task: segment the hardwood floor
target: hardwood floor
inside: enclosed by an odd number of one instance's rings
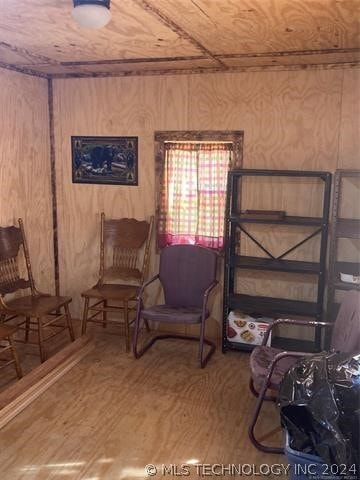
[[[205,471],[193,464],[253,465],[287,463],[284,456],[261,454],[250,444],[246,432],[250,414],[254,406],[254,399],[248,389],[248,354],[229,351],[225,356],[218,350],[204,371],[196,366],[196,347],[192,342],[172,341],[160,342],[139,360],[124,352],[123,338],[94,329],[96,348],[0,431],[1,480],[32,479],[37,480],[63,478],[87,480],[158,479],[176,475],[160,471],[163,465],[176,464],[178,474],[182,464],[190,464],[188,478],[200,478]],[[278,417],[274,404],[266,404],[261,424],[263,433],[269,431],[278,425]],[[233,475],[222,473],[221,467],[216,467],[213,473],[203,475],[230,479]],[[145,473],[146,464],[154,464],[159,472],[152,478]],[[282,475],[267,478],[287,478]],[[254,473],[246,478],[256,478]]]

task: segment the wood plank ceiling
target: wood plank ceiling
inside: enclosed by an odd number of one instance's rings
[[[335,68],[340,65],[360,66],[360,0],[111,0],[112,21],[104,28],[99,30],[84,29],[76,25],[71,16],[72,0],[0,0],[0,66],[36,75],[55,78],[66,77],[128,75],[251,70],[309,68],[320,65],[324,68]]]

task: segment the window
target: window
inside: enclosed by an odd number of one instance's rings
[[[241,167],[239,148],[242,142],[234,142],[234,135],[223,133],[219,137],[232,137],[218,139],[215,133],[211,132],[211,140],[207,139],[207,135],[196,132],[191,139],[191,132],[186,132],[186,140],[181,140],[180,132],[167,136],[165,131],[161,136],[158,158],[158,190],[157,221],[158,244],[160,248],[173,244],[195,244],[216,249],[222,249],[224,241],[224,221],[226,198],[227,172],[235,165]],[[159,142],[159,133],[156,138]]]

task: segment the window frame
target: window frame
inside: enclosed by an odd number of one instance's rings
[[[208,130],[210,131],[156,131],[154,135],[155,149],[155,215],[156,237],[156,249],[158,253],[160,249],[158,242],[159,218],[161,202],[161,190],[162,186],[165,160],[165,142],[231,142],[233,146],[233,158],[230,170],[241,169],[243,165],[243,147],[244,131],[240,130],[228,131]]]

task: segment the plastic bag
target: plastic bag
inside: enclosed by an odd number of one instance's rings
[[[328,353],[324,352],[303,358],[286,374],[282,383],[279,394],[279,404],[282,423],[289,433],[291,441],[291,448],[298,451],[318,455],[327,465],[360,465],[360,353],[355,354],[341,353]]]

